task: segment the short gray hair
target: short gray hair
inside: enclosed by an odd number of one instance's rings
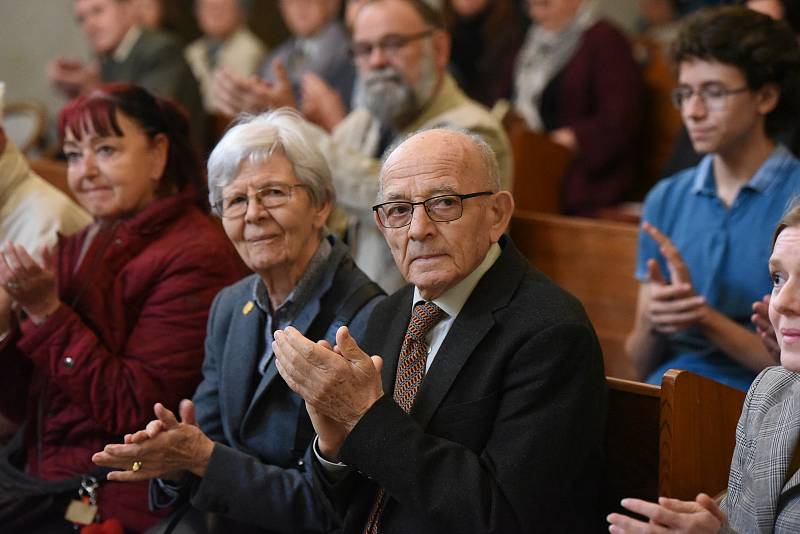
[[[394,141],[384,152],[381,159],[382,164],[379,179],[379,184],[378,203],[382,202],[383,198],[383,171],[387,160],[395,150],[409,139],[421,133],[432,131],[443,131],[457,134],[465,138],[476,147],[486,172],[487,187],[493,192],[497,192],[501,190],[500,170],[498,161],[495,153],[491,146],[478,134],[469,130],[452,126],[446,125],[420,129],[410,133]]]
[[[308,187],[315,205],[336,200],[330,170],[325,157],[313,141],[315,137],[310,131],[310,127],[296,111],[288,108],[282,108],[257,115],[242,115],[225,134],[213,150],[208,160],[208,178],[209,202],[213,208],[222,198],[222,189],[235,180],[239,173],[242,163],[248,161],[252,164],[260,164],[276,153],[283,154],[291,164],[294,172],[299,181]]]

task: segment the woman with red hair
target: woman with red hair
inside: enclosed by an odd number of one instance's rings
[[[187,119],[176,107],[133,85],[108,85],[92,90],[69,103],[60,114],[59,131],[68,165],[68,183],[78,201],[94,218],[94,225],[70,238],[61,238],[53,251],[44,251],[41,263],[22,247],[8,242],[0,254],[0,285],[11,305],[0,306],[0,362],[0,412],[24,426],[24,470],[29,477],[44,480],[68,479],[93,473],[91,452],[145,425],[156,400],[176,408],[180,399],[192,394],[199,381],[207,314],[215,293],[242,275],[240,265],[226,238],[201,208],[203,174],[189,140]],[[97,475],[100,484],[94,495],[101,519],[117,519],[129,532],[143,531],[158,519],[148,511],[146,484],[117,484]],[[20,528],[27,532],[74,532],[72,524],[64,519],[69,494]]]

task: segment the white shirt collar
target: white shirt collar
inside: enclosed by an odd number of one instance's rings
[[[124,62],[130,54],[133,47],[138,40],[142,33],[141,28],[137,25],[132,25],[112,54],[113,60],[119,63]]]
[[[447,290],[441,295],[432,301],[443,310],[451,319],[458,315],[477,284],[482,277],[494,264],[501,254],[502,250],[497,243],[493,243],[490,247],[483,261],[468,275],[454,286]],[[425,300],[421,295],[419,289],[415,286],[412,304],[412,311],[414,305],[419,302]]]

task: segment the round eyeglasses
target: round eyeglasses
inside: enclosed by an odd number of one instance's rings
[[[743,87],[735,89],[730,89],[718,84],[708,84],[696,90],[688,86],[684,86],[678,87],[671,92],[671,99],[675,108],[679,110],[696,94],[700,99],[707,111],[719,111],[725,108],[726,101],[728,96],[749,91],[749,87]]]
[[[310,188],[305,184],[268,184],[260,188],[252,195],[248,195],[243,193],[226,196],[214,204],[215,211],[223,218],[235,218],[242,217],[247,211],[250,199],[253,198],[262,208],[274,208],[279,207],[287,203],[291,200],[295,188]]]
[[[464,195],[458,194],[438,195],[419,202],[395,201],[387,202],[373,206],[373,211],[377,213],[380,224],[386,228],[400,228],[411,224],[415,206],[422,205],[430,219],[435,222],[449,222],[459,219],[463,213],[463,200],[481,196],[494,195],[489,191],[483,191]]]
[[[354,41],[350,47],[350,52],[353,58],[357,61],[365,60],[371,56],[374,49],[378,49],[390,56],[396,56],[402,48],[414,41],[429,37],[434,33],[434,29],[429,29],[420,32],[406,35],[394,34],[387,35],[375,42],[361,41]]]

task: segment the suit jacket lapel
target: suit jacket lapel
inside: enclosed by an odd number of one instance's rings
[[[411,414],[422,427],[426,427],[460,372],[479,344],[495,324],[494,313],[508,304],[528,265],[526,261],[509,239],[504,238],[501,242],[503,253],[477,284],[449,331],[438,351],[417,395]]]
[[[278,372],[274,362],[274,354],[271,353],[266,365],[264,374],[261,378],[252,397],[251,397],[249,406],[243,420],[242,424],[246,426],[252,413],[257,412],[257,406],[275,380]],[[320,302],[317,300],[310,303],[297,318],[292,326],[302,333],[306,333],[320,309]],[[261,335],[265,335],[264,328],[262,325],[261,331]],[[260,360],[261,354],[258,355]]]
[[[412,417],[424,428],[428,423],[468,359],[474,353],[477,346],[494,325],[491,309],[465,305],[461,312],[452,325],[433,362],[423,381],[411,411]]]
[[[258,373],[257,367],[261,354],[261,339],[263,335],[265,319],[263,312],[256,306],[246,316],[241,310],[249,300],[243,299],[233,309],[234,317],[226,342],[222,373],[220,383],[226,385],[225,391],[221,395],[224,411],[231,423],[231,428],[238,434],[252,398],[252,382],[254,373]]]
[[[401,300],[401,304],[402,308],[396,313],[392,315],[389,323],[386,329],[384,338],[386,342],[382,346],[382,353],[378,354],[383,358],[382,377],[382,382],[383,390],[388,396],[393,394],[395,378],[400,352],[405,334],[411,315],[411,301],[413,297],[413,286],[408,286],[401,290],[405,292]]]

